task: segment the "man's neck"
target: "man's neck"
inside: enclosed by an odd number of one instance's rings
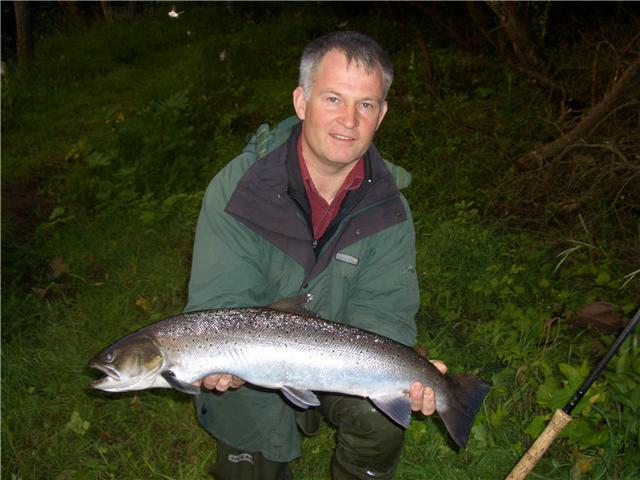
[[[331,204],[337,194],[340,190],[350,172],[355,168],[358,160],[344,165],[339,168],[323,168],[325,165],[318,165],[311,161],[306,161],[306,165],[308,169],[311,179],[316,189],[320,195],[327,203]]]

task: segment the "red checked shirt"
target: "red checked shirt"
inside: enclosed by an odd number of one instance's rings
[[[310,205],[313,229],[313,235],[315,240],[320,239],[338,213],[341,205],[349,190],[354,190],[360,187],[364,179],[365,171],[363,157],[357,161],[356,165],[348,175],[330,205],[318,192],[311,178],[302,153],[301,139],[299,139],[297,147],[299,164],[300,171]]]

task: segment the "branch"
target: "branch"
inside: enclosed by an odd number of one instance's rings
[[[473,53],[478,53],[478,49],[472,42],[468,41],[460,30],[451,20],[443,18],[433,6],[424,2],[411,1],[410,4],[419,10],[429,15],[436,23],[440,25],[448,31],[452,38],[454,38],[462,48]]]
[[[425,63],[425,71],[426,83],[427,87],[431,92],[434,97],[438,97],[438,91],[437,84],[435,78],[431,56],[429,47],[427,42],[422,34],[419,30],[416,30],[416,35],[418,43],[422,51],[424,57]]]
[[[590,110],[575,127],[552,142],[539,147],[535,149],[518,160],[518,166],[525,171],[541,165],[547,160],[560,154],[570,145],[583,138],[587,137],[593,130],[610,112],[614,106],[637,82],[640,71],[640,55],[629,65],[624,73],[605,95],[603,99]]]
[[[493,31],[488,25],[488,21],[481,4],[474,1],[466,1],[467,10],[473,23],[498,53],[503,54],[503,49],[501,43]]]

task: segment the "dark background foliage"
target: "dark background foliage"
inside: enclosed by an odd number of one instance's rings
[[[432,358],[443,358],[453,371],[474,371],[495,384],[476,421],[467,450],[458,452],[450,443],[437,418],[411,422],[398,478],[497,478],[505,475],[555,411],[564,404],[613,340],[614,335],[638,307],[640,263],[640,182],[638,85],[640,25],[637,6],[631,2],[489,2],[175,3],[176,18],[169,16],[173,3],[131,2],[2,2],[2,478],[203,478],[213,457],[213,443],[195,424],[191,401],[175,391],[104,395],[89,390],[88,382],[97,375],[85,367],[91,355],[131,330],[180,311],[184,306],[194,228],[202,192],[213,175],[239,152],[261,122],[273,125],[290,114],[300,52],[310,39],[334,29],[358,29],[378,39],[391,54],[397,75],[389,95],[389,112],[375,142],[385,157],[412,172],[413,182],[405,192],[414,213],[422,304],[418,317],[419,347]],[[637,334],[632,336],[574,413],[575,419],[535,470],[535,478],[635,478],[639,473],[640,348]],[[304,457],[293,464],[297,478],[326,478],[333,441],[331,428],[324,427],[319,438],[304,439]]]

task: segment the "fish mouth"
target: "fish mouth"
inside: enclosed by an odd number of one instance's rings
[[[99,379],[91,382],[91,386],[98,386],[108,381],[109,379],[117,381],[121,381],[121,377],[119,373],[116,369],[111,366],[102,364],[96,362],[92,362],[89,366],[90,368],[94,368],[104,373],[105,377]]]

